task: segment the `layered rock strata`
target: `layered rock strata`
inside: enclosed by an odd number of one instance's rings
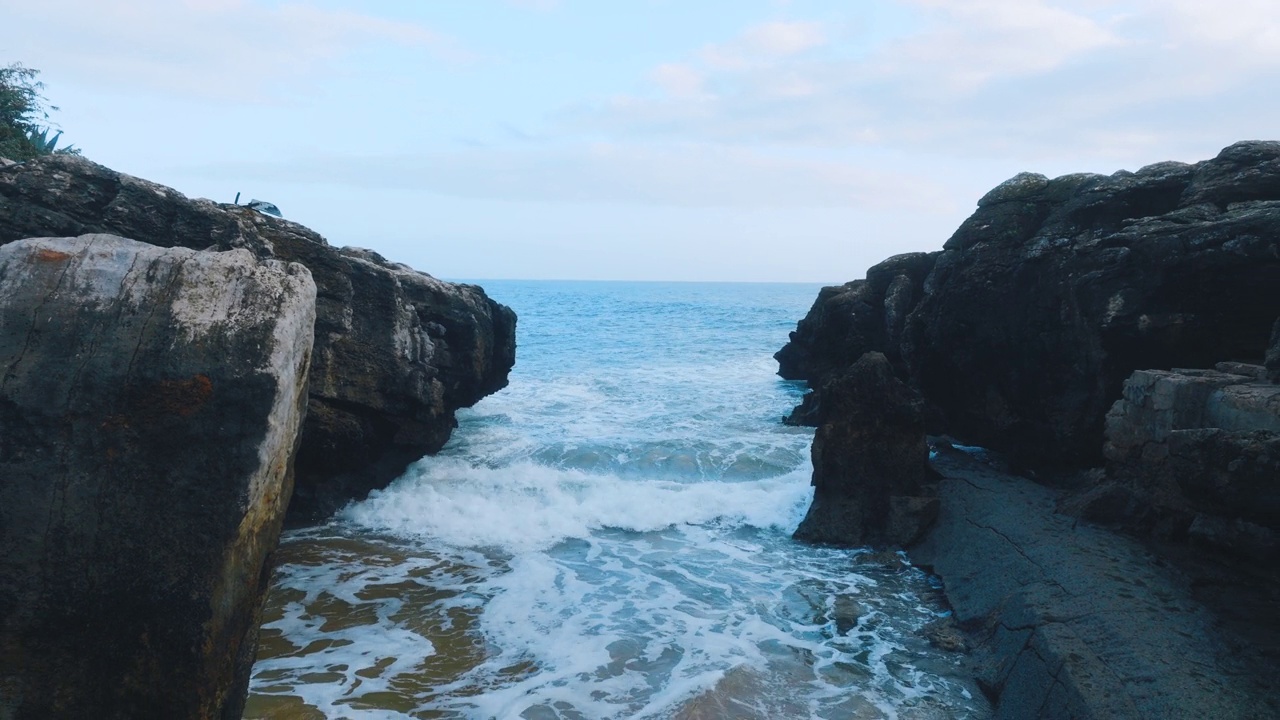
[[[917,394],[894,376],[889,360],[880,353],[867,353],[840,375],[823,386],[823,403],[818,416],[819,426],[812,445],[814,499],[794,537],[811,542],[845,545],[901,546],[916,540],[933,519],[937,509],[934,472],[928,467],[929,451],[924,438],[923,402]]]
[[[116,172],[78,157],[54,155],[0,169],[0,244],[26,237],[106,232],[158,246],[221,250],[245,249],[256,257],[298,262],[310,269],[318,290],[315,344],[311,368],[309,405],[298,461],[297,487],[290,515],[297,519],[318,518],[398,476],[410,462],[441,449],[456,425],[454,412],[505,386],[514,358],[516,315],[475,286],[443,282],[366,250],[333,247],[306,227],[240,206],[188,199],[174,190]]]
[[[1172,539],[1186,539],[1265,562],[1280,560],[1280,386],[1265,381],[1263,367],[1221,363],[1218,370],[1136,371],[1125,384],[1123,395],[1107,414],[1106,481],[1065,502],[1064,509],[1094,521],[1121,524]]]
[[[1208,366],[1227,360],[1261,363],[1280,304],[1280,142],[1246,142],[1230,146],[1214,159],[1195,164],[1163,163],[1112,175],[1073,175],[1052,179],[1023,173],[989,192],[937,255],[915,256],[910,269],[884,273],[896,280],[872,279],[825,291],[779,355],[783,376],[805,378],[818,389],[829,374],[870,350],[884,352],[937,413],[932,430],[1005,453],[1016,463],[1032,468],[1085,467],[1101,463],[1104,416],[1134,369]],[[910,293],[887,292],[892,284]]]
[[[0,246],[0,716],[8,718],[240,718],[255,649],[260,610],[269,575],[267,557],[276,544],[292,485],[293,460],[307,399],[307,382],[315,322],[316,288],[306,267],[257,257],[244,248],[219,253],[161,247],[101,234],[69,238],[28,239]]]

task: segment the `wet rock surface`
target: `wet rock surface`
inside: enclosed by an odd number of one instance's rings
[[[1255,568],[1247,583],[1214,563],[1173,561],[1134,540],[1053,512],[1060,493],[956,451],[941,451],[933,466],[943,475],[938,523],[910,554],[913,560],[941,576],[957,622],[968,632],[979,679],[993,701],[997,718],[1069,717],[1074,718],[1258,718],[1280,716],[1280,697],[1274,693],[1274,678],[1280,675],[1280,646],[1275,615],[1258,611],[1277,603],[1275,568]]]
[[[239,718],[256,646],[258,621],[269,575],[267,556],[275,547],[292,486],[292,463],[303,414],[315,316],[315,285],[303,265],[255,258],[249,251],[208,252],[158,247],[104,234],[72,238],[29,239],[0,246],[0,716],[8,718]]]
[[[245,249],[257,257],[299,262],[310,270],[318,290],[314,351],[311,365],[309,409],[298,459],[297,489],[290,513],[295,522],[321,518],[346,502],[393,480],[410,463],[443,447],[456,424],[454,412],[505,386],[514,360],[516,314],[487,297],[479,287],[441,281],[363,249],[331,247],[321,236],[300,225],[239,206],[189,199],[174,190],[117,172],[78,157],[55,155],[0,168],[0,244],[28,237],[108,232],[161,247],[181,246],[196,249]]]
[[[915,541],[932,520],[937,508],[933,472],[928,465],[929,450],[924,437],[923,402],[916,393],[895,377],[888,359],[880,353],[866,353],[843,374],[828,381],[823,390],[819,426],[812,444],[814,500],[794,536],[808,542],[848,545],[900,546]]]

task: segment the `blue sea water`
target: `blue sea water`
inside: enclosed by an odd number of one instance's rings
[[[519,312],[517,361],[509,387],[459,415],[460,426],[442,454],[420,461],[390,487],[344,509],[326,525],[285,536],[267,610],[245,718],[951,718],[987,716],[986,705],[952,656],[929,647],[918,630],[947,612],[929,578],[894,555],[805,546],[789,539],[811,499],[809,449],[813,431],[779,422],[806,388],[779,378],[771,356],[813,301],[818,285],[485,281],[486,292]]]

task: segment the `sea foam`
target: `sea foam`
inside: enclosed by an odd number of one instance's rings
[[[340,519],[371,530],[405,537],[428,538],[460,547],[495,547],[514,553],[546,549],[565,539],[589,537],[592,531],[609,528],[641,532],[681,525],[714,524],[778,529],[789,534],[799,522],[812,495],[807,465],[775,478],[739,482],[683,482],[675,480],[634,479],[549,467],[527,461],[501,468],[478,467],[458,459],[435,459],[418,464],[386,490],[373,492],[367,500],[350,505],[340,515]]]

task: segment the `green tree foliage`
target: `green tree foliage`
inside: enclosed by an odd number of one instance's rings
[[[74,147],[55,148],[62,132],[50,127],[49,112],[58,110],[57,106],[47,105],[42,93],[45,85],[37,80],[39,71],[15,63],[5,67],[0,67],[0,156],[19,161],[54,152],[79,154]]]

